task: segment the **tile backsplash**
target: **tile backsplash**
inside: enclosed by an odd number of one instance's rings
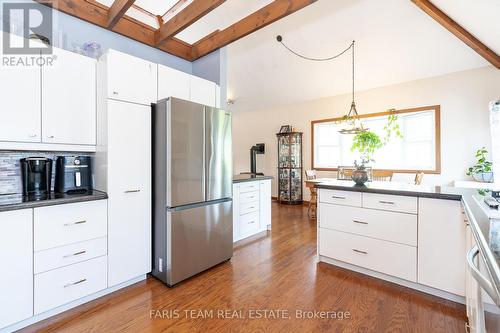
[[[57,152],[41,152],[19,151],[0,151],[0,195],[12,193],[22,193],[22,184],[20,166],[20,159],[27,157],[47,157],[53,159],[52,184],[52,189],[53,191],[55,172],[55,161],[57,156],[71,156],[75,155],[82,156],[94,156],[94,154],[88,153]]]

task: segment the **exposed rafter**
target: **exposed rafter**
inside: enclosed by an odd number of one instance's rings
[[[156,35],[156,42],[158,45],[180,32],[213,10],[226,1],[227,0],[195,0],[161,26]]]
[[[485,59],[498,69],[500,69],[500,56],[498,55],[470,33],[437,7],[428,0],[410,0],[413,2],[420,8],[445,28],[474,50]]]
[[[114,0],[113,4],[112,5],[109,10],[108,15],[107,28],[112,29],[116,24],[124,15],[127,11],[132,5],[135,1],[136,0]]]
[[[191,60],[191,45],[177,39],[173,38],[166,41],[159,46],[155,45],[155,29],[144,24],[125,15],[111,30],[120,34],[145,44],[152,46],[169,53],[187,60]],[[107,29],[108,17],[109,12],[107,7],[94,1],[78,0],[34,0],[39,3],[52,6],[53,8],[70,15]]]
[[[202,39],[193,45],[192,55],[193,59],[197,59],[248,35],[268,25],[293,13],[317,1],[318,0],[276,0],[264,7],[227,28]]]

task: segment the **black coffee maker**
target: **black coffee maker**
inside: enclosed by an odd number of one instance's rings
[[[23,191],[23,196],[42,197],[49,195],[51,190],[52,172],[52,159],[43,157],[28,157],[20,160]]]

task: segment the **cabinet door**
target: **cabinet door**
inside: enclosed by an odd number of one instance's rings
[[[0,141],[31,142],[40,142],[41,138],[40,79],[40,67],[36,66],[24,66],[20,65],[8,66],[2,63],[0,66],[0,96],[2,104],[0,111]],[[22,38],[12,35],[10,35],[14,42],[22,42]],[[0,45],[7,36],[2,32],[0,32]]]
[[[28,318],[33,315],[33,268],[32,213],[32,209],[27,209],[0,213],[0,262],[2,265],[2,270],[0,276],[0,328],[10,325]]]
[[[190,101],[190,75],[185,73],[165,66],[159,65],[158,68],[158,100],[170,97],[174,97]]]
[[[271,210],[271,180],[266,180],[260,181],[260,198],[259,196],[260,204],[260,229],[265,229],[263,228],[271,229],[271,223],[272,219]]]
[[[108,97],[113,99],[147,105],[157,102],[157,65],[139,58],[135,57],[112,50],[110,50],[107,59]]]
[[[110,100],[108,104],[108,244],[108,263],[109,269],[108,282],[110,287],[147,273],[151,271],[151,107]],[[127,158],[133,151],[133,161]]]
[[[465,261],[464,250],[466,247],[465,224],[462,212],[461,202],[459,201],[419,198],[418,211],[418,283],[422,284],[465,297]]]
[[[71,52],[54,48],[53,52],[57,57],[51,66],[42,67],[42,128],[43,142],[49,143],[91,145],[96,145],[96,63],[94,59]]]
[[[190,100],[193,102],[213,107],[217,106],[216,105],[216,83],[191,75],[191,93]]]

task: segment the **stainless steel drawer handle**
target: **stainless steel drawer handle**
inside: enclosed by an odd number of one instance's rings
[[[255,222],[256,221],[253,221],[249,222],[249,224],[254,224]]]
[[[63,225],[65,226],[71,226],[83,224],[87,222],[86,220],[81,220],[83,221],[72,222],[74,223],[67,223]]]
[[[127,190],[123,192],[125,193],[137,193],[141,191],[140,189],[136,189],[134,190]]]
[[[256,207],[252,206],[247,209],[254,209]]]
[[[63,258],[67,258],[81,255],[86,253],[86,251],[84,250],[82,251],[80,251],[72,254],[64,255]]]
[[[53,139],[54,137],[55,136],[51,135],[47,137],[50,139]]]
[[[333,195],[332,198],[333,199],[341,199],[345,200],[347,198],[345,197],[337,196]]]
[[[29,138],[30,136],[32,138],[37,136],[37,134],[29,134]]]
[[[118,95],[118,92],[114,91],[113,90],[113,95]]]
[[[64,285],[64,288],[72,287],[73,286],[83,283],[87,281],[87,279],[83,278],[85,279],[82,279],[78,281],[71,283],[67,283],[69,284]]]
[[[384,204],[394,205],[395,203],[394,202],[386,201],[379,201],[379,203]]]
[[[353,220],[353,223],[362,224],[364,225],[368,225],[368,222],[361,221],[355,220]]]
[[[354,252],[362,254],[369,254],[365,251],[357,250],[358,249],[353,249]]]

